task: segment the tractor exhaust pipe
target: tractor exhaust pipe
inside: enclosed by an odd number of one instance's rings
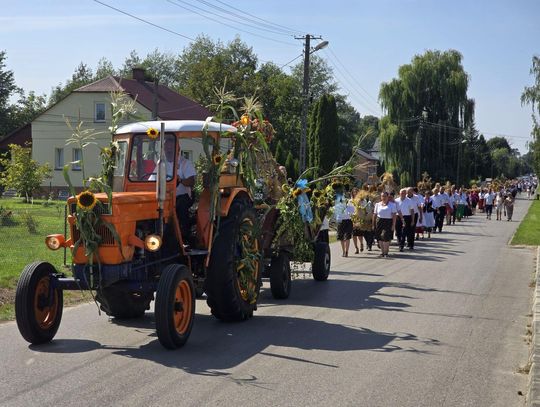
[[[161,238],[163,237],[164,221],[163,215],[164,213],[164,204],[166,197],[166,179],[167,175],[166,162],[166,158],[164,150],[165,126],[165,122],[161,122],[160,137],[160,155],[158,161],[157,179],[156,188],[156,197],[158,204],[158,213],[159,217],[158,226],[158,232]]]

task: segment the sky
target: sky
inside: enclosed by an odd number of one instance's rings
[[[0,49],[6,52],[6,67],[14,72],[16,85],[26,90],[49,96],[53,87],[69,79],[81,61],[94,69],[103,56],[119,68],[133,49],[142,57],[156,49],[177,55],[199,35],[203,34],[226,43],[238,36],[251,47],[261,62],[273,61],[289,73],[288,62],[300,56],[303,50],[303,41],[294,37],[311,34],[329,42],[329,47],[316,52],[331,66],[340,90],[361,115],[382,115],[377,96],[382,83],[397,77],[399,66],[410,63],[413,57],[426,51],[455,49],[463,55],[463,67],[470,77],[468,96],[476,101],[476,126],[488,138],[502,134],[524,155],[532,126],[530,106],[521,106],[520,96],[525,86],[533,85],[533,77],[529,74],[533,55],[540,55],[540,0],[455,0],[449,1],[427,0],[336,0],[332,2],[316,0],[77,0],[20,1],[0,0]]]

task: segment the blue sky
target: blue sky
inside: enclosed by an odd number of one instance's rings
[[[334,69],[335,79],[361,115],[380,114],[377,98],[381,83],[396,77],[399,66],[410,62],[412,57],[429,49],[456,49],[462,53],[464,67],[470,76],[468,95],[476,100],[476,126],[488,138],[498,135],[506,135],[512,145],[524,153],[532,125],[530,107],[521,107],[520,96],[524,86],[532,84],[533,79],[529,72],[533,55],[540,55],[540,0],[468,0],[439,1],[417,0],[336,0],[332,2],[317,0],[248,0],[137,0],[101,0],[112,6],[191,38],[203,33],[214,39],[226,42],[238,35],[251,47],[261,60],[284,64],[302,53],[302,42],[291,35],[280,35],[252,28],[229,19],[221,19],[228,27],[181,7],[205,7],[204,2],[219,7],[229,4],[252,15],[286,27],[289,31],[319,35],[330,42],[329,47],[318,52]],[[91,0],[1,1],[2,11],[0,18],[0,49],[7,51],[7,67],[14,71],[16,83],[27,92],[33,90],[40,94],[50,94],[51,88],[68,79],[81,61],[95,69],[99,58],[106,57],[118,68],[133,49],[143,56],[157,48],[163,52],[180,53],[190,40],[150,26]],[[246,23],[264,27],[245,13]],[[258,37],[240,30],[250,30]]]

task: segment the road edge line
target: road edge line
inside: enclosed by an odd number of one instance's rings
[[[529,359],[530,367],[528,388],[526,400],[526,405],[530,407],[540,407],[540,342],[539,336],[540,332],[540,276],[539,272],[540,262],[540,246],[538,246],[536,255],[535,288],[533,297],[532,316],[532,324],[531,328],[532,332],[532,344]]]

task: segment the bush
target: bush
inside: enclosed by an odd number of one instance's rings
[[[30,234],[37,234],[38,223],[34,216],[27,211],[20,215],[22,219],[27,228],[27,229]]]
[[[14,218],[11,210],[6,209],[1,206],[0,207],[0,225],[3,226],[15,226],[17,223]]]

